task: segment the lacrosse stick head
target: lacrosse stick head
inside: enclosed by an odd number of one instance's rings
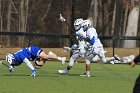
[[[14,60],[14,58],[13,54],[7,53],[6,56],[6,61],[10,66]]]
[[[63,14],[60,14],[59,19],[60,21],[65,22],[67,20],[61,15]]]

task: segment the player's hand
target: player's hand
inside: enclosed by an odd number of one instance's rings
[[[12,66],[13,65],[9,66],[9,71],[12,72],[14,71],[14,67]]]
[[[32,70],[32,75],[30,76],[35,77],[36,75],[36,70],[34,70],[36,69]]]
[[[90,47],[91,49],[91,47],[90,43],[86,42],[85,50],[86,49],[87,51]]]
[[[75,45],[72,45],[71,49],[76,49],[78,47],[77,44],[73,44]]]

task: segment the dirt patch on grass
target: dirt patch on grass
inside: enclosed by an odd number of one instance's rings
[[[115,54],[116,54],[122,57],[122,56],[135,55],[139,54],[139,48],[130,48],[132,49],[128,48],[115,48],[114,50]],[[68,60],[70,56],[70,52],[66,52],[61,48],[43,48],[43,49],[47,54],[50,50],[51,51],[60,56],[66,56]],[[5,54],[8,53],[14,53],[21,49],[22,48],[1,48],[0,51],[0,59],[5,59]],[[105,48],[106,52],[107,50],[106,56],[112,56],[113,54],[113,48]]]

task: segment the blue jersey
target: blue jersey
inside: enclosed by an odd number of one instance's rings
[[[34,60],[34,59],[38,57],[40,52],[42,51],[42,49],[36,46],[31,46],[33,47],[22,48],[24,49],[17,51],[14,55],[13,53],[14,59],[14,63],[13,61],[12,65],[21,65],[19,64],[23,63],[23,61],[25,58]]]

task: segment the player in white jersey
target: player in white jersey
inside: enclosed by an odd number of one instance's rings
[[[93,57],[95,56],[96,55],[98,55],[103,63],[107,63],[108,61],[113,60],[116,58],[117,60],[117,57],[110,57],[106,58],[105,55],[106,51],[105,51],[101,42],[99,38],[98,39],[98,35],[95,28],[93,27],[91,27],[91,22],[88,18],[88,20],[84,20],[83,24],[83,28],[85,32],[86,30],[86,38],[89,39],[89,45],[87,45],[91,47],[88,48],[87,55],[90,55],[90,53],[93,54],[95,55],[90,57],[92,58],[91,59],[93,58],[93,61],[95,61]]]
[[[105,63],[109,61],[109,60],[107,60],[106,56],[105,58],[105,53],[102,43],[101,44],[99,37],[98,39],[98,35],[95,28],[93,27],[91,27],[91,21],[89,20],[84,20],[82,25],[83,27],[83,29],[86,33],[86,38],[84,39],[88,42],[87,45],[86,49],[87,48],[85,55],[86,61],[87,59],[86,64],[86,73],[84,73],[83,77],[84,75],[87,76],[85,75],[90,74],[90,60],[91,60],[97,55],[98,55],[103,63]],[[110,60],[113,60],[116,58],[112,57],[111,56]]]
[[[120,63],[121,64],[128,64],[134,60],[135,56],[136,55],[131,55],[123,57],[119,57],[118,55],[114,55],[119,59],[117,60],[113,60],[114,64]]]
[[[76,19],[74,23],[74,25],[76,32],[76,37],[78,41],[78,47],[75,48],[79,50],[74,50],[69,62],[69,64],[65,70],[58,70],[59,73],[63,74],[67,74],[74,64],[74,61],[80,57],[83,57],[84,59],[84,55],[86,51],[85,50],[85,40],[84,42],[83,37],[86,37],[86,32],[84,32],[82,27],[81,26],[81,25],[83,21],[83,19],[79,18],[81,19]],[[90,75],[87,76],[90,77]]]

